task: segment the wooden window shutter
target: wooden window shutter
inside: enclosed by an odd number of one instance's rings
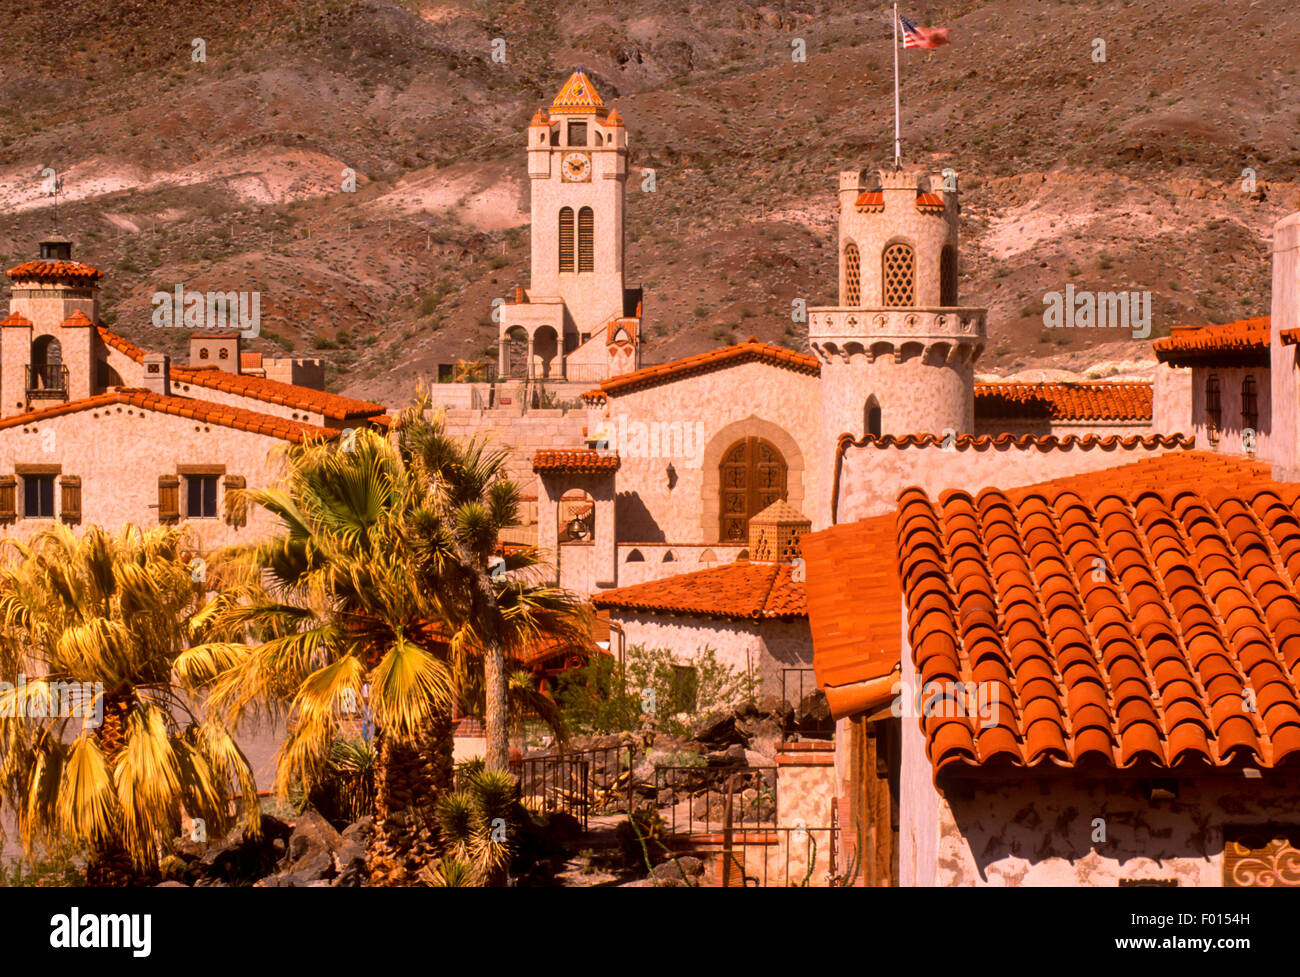
[[[17,480],[15,475],[0,476],[0,521],[9,522],[14,521],[17,515],[16,506],[16,492]]]
[[[574,216],[572,208],[564,207],[559,211],[559,272],[574,272]]]
[[[159,519],[160,523],[170,524],[179,521],[179,492],[180,478],[175,475],[161,475],[158,481],[158,497]]]
[[[65,523],[74,524],[80,523],[82,518],[82,485],[80,476],[62,476],[59,481],[61,490],[60,509],[60,517]]]
[[[578,272],[592,272],[594,268],[594,249],[593,245],[594,227],[594,213],[590,207],[584,207],[579,211],[578,220]]]
[[[244,476],[228,475],[223,479],[224,499],[224,519],[227,524],[236,527],[243,527],[247,521],[247,501],[244,491],[246,487],[246,480]]]

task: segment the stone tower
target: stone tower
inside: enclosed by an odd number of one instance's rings
[[[985,310],[958,306],[958,201],[955,175],[931,178],[914,172],[887,170],[877,173],[850,171],[839,174],[839,304],[809,310],[810,346],[821,361],[821,415],[823,432],[832,442],[842,434],[961,434],[973,431],[973,365],[985,343]]]
[[[97,386],[97,325],[101,271],[71,258],[71,244],[63,240],[48,240],[40,243],[40,257],[8,270],[12,285],[8,315],[0,324],[0,417],[90,396]]]
[[[535,299],[561,298],[566,311],[565,333],[589,335],[624,313],[624,203],[628,148],[626,129],[616,110],[608,110],[585,72],[579,69],[570,76],[548,109],[537,111],[528,130],[528,165],[531,184],[531,279],[527,294]]]

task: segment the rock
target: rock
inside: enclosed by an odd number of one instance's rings
[[[190,887],[182,882],[173,880],[169,880],[158,883],[155,887]]]
[[[704,863],[698,858],[693,856],[685,855],[661,863],[652,870],[651,876],[662,885],[694,885],[699,878],[704,875]]]
[[[342,835],[317,812],[310,808],[300,815],[289,838],[287,858],[291,864],[295,865],[304,859],[323,852],[327,857],[343,843]]]
[[[232,830],[223,838],[209,845],[201,858],[191,864],[190,869],[195,877],[209,881],[238,883],[253,880],[272,870],[281,856],[286,839],[290,831],[289,826],[268,814],[261,817],[261,831],[258,837],[250,837],[242,825]]]
[[[725,745],[732,743],[739,742],[736,726],[736,716],[731,714],[724,714],[707,718],[696,725],[693,730],[693,739],[706,744]]]
[[[337,887],[351,887],[360,886],[366,877],[366,848],[354,838],[344,838],[341,844],[333,853],[335,875],[332,884]]]
[[[367,815],[356,822],[346,827],[342,832],[342,838],[349,840],[355,840],[364,847],[369,845],[375,834],[375,829],[372,815]]]
[[[828,720],[831,715],[828,702],[824,693],[819,689],[813,691],[801,700],[797,713],[800,723],[818,722]]]
[[[724,750],[710,752],[706,757],[706,762],[710,767],[744,765],[746,761],[746,751],[743,745],[737,743],[729,746]]]
[[[775,755],[775,751],[769,755],[753,750],[745,750],[744,755],[746,764],[751,767],[766,768],[776,767]]]

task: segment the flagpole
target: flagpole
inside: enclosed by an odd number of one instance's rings
[[[900,113],[899,76],[898,29],[898,15],[897,4],[895,2],[893,14],[894,75],[895,87],[895,170],[901,169],[901,136]]]

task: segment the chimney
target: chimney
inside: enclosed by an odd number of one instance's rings
[[[143,387],[149,391],[166,396],[170,394],[170,357],[163,353],[147,353],[143,360],[144,370]]]

